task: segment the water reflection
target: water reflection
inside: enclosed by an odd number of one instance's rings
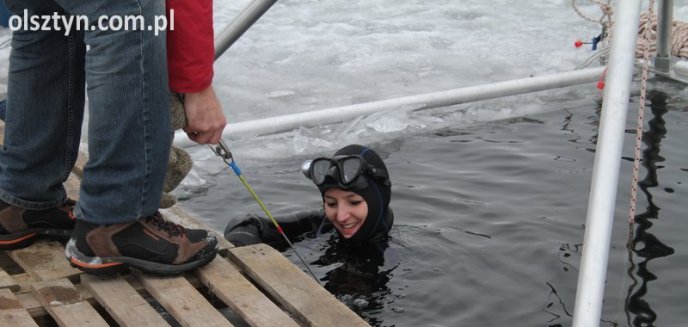
[[[658,278],[649,270],[648,263],[653,259],[667,256],[674,253],[674,249],[663,243],[648,230],[653,226],[652,220],[659,218],[660,209],[653,201],[653,196],[650,189],[659,186],[657,174],[657,164],[665,160],[660,154],[660,144],[667,132],[663,115],[667,113],[667,95],[662,92],[651,92],[648,97],[651,104],[651,111],[654,116],[649,122],[649,130],[644,133],[642,140],[645,146],[642,156],[642,164],[647,170],[647,176],[638,183],[639,188],[646,196],[648,204],[645,212],[636,215],[635,222],[630,231],[632,237],[628,245],[630,266],[628,270],[628,274],[633,282],[629,287],[626,300],[626,313],[629,326],[655,326],[656,314],[652,309],[651,304],[643,299],[648,292],[648,283]],[[642,259],[638,264],[634,263],[634,256]]]

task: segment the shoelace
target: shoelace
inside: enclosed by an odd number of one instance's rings
[[[64,212],[66,212],[70,219],[75,220],[76,220],[76,217],[74,213],[74,209],[76,205],[76,201],[69,198],[67,198],[65,202],[57,208],[60,210]]]
[[[161,230],[167,232],[170,237],[180,235],[178,236],[182,236],[186,234],[186,229],[182,226],[169,221],[165,220],[159,212],[157,212],[152,215],[145,218],[146,222],[152,223],[155,226]]]
[[[60,210],[64,211],[69,212],[73,210],[76,204],[76,201],[69,198],[67,198],[65,202],[58,207]]]

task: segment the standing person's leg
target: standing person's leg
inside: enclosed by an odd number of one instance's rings
[[[127,29],[123,26],[118,30],[95,30],[85,32],[84,40],[88,47],[85,70],[89,103],[88,140],[89,161],[85,165],[80,197],[75,213],[78,218],[92,223],[105,224],[119,223],[153,214],[158,208],[173,135],[170,126],[169,102],[164,33],[156,36],[152,31]],[[84,1],[57,0],[72,14],[89,18],[91,26],[98,27],[101,17],[108,17],[108,21],[115,22],[132,17],[142,17],[144,23],[151,23],[156,15],[164,15],[164,2],[160,0],[106,0]]]
[[[216,253],[217,241],[211,233],[203,230],[189,230],[166,221],[156,212],[159,207],[172,137],[170,119],[165,40],[165,33],[157,35],[146,27],[86,31],[84,39],[88,47],[85,66],[89,100],[89,160],[85,167],[79,202],[75,210],[77,221],[72,238],[66,247],[66,254],[72,264],[85,271],[95,273],[105,273],[131,266],[155,273],[169,274],[182,272],[209,262]],[[99,26],[105,16],[111,21],[128,21],[131,16],[141,19],[145,25],[153,24],[156,17],[165,17],[164,0],[91,0],[87,1],[57,0],[70,14],[88,17],[91,26]]]
[[[77,157],[84,103],[84,81],[83,62],[85,48],[80,33],[75,33],[65,36],[63,31],[34,31],[21,29],[13,32],[8,79],[8,90],[5,132],[3,148],[0,152],[0,249],[18,248],[28,245],[39,235],[69,235],[74,224],[71,212],[74,203],[66,198],[66,194],[62,184],[68,177]],[[5,0],[11,11],[23,18],[24,10],[29,16],[65,13],[53,0]]]

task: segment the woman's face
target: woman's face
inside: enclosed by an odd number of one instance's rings
[[[327,217],[344,238],[350,238],[361,228],[367,217],[368,213],[368,207],[366,201],[359,195],[353,192],[343,190],[336,188],[329,188],[324,195],[324,203],[325,213]]]

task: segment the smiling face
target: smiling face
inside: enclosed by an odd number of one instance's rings
[[[366,201],[359,195],[353,192],[343,190],[336,188],[330,188],[324,194],[324,206],[326,216],[339,232],[345,239],[351,238],[361,227],[367,218],[368,212],[368,207]]]

